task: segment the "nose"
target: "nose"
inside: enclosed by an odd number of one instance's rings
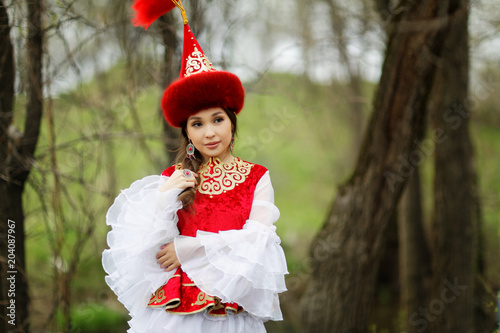
[[[215,132],[213,128],[211,127],[213,126],[208,126],[206,127],[205,136],[207,138],[211,138],[215,136]]]

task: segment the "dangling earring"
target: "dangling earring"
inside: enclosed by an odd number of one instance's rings
[[[231,141],[230,150],[232,154],[234,147],[234,136]]]
[[[195,155],[195,147],[190,140],[189,143],[186,147],[186,157],[190,159],[194,159],[195,158],[194,153]]]

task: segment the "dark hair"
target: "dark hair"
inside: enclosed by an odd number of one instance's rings
[[[176,158],[176,163],[181,163],[181,168],[190,170],[197,173],[199,168],[203,163],[203,158],[201,154],[198,150],[195,149],[194,158],[188,158],[186,154],[186,148],[189,143],[187,132],[187,120],[182,123],[181,129],[182,134],[181,141]],[[179,195],[179,199],[183,205],[183,209],[188,209],[194,201],[195,193],[195,188],[188,188]],[[237,129],[237,121],[236,114],[231,110],[224,110],[230,120],[232,124],[232,135],[233,139],[236,135]]]

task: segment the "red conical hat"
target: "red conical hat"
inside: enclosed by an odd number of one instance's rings
[[[189,27],[185,12],[180,1],[176,0],[169,0],[180,9],[183,18],[184,28],[183,56],[182,63],[181,72],[178,80],[170,84],[164,92],[162,100],[162,108],[166,119],[171,126],[180,127],[185,123],[190,116],[202,110],[214,107],[220,107],[224,109],[239,113],[243,107],[245,93],[241,82],[237,76],[231,73],[224,71],[217,71],[205,55]],[[155,0],[151,2],[156,2],[159,0]],[[138,13],[136,17],[140,17]]]

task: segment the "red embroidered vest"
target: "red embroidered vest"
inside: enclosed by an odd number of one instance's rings
[[[211,158],[207,163],[203,164],[197,172],[200,177],[194,200],[194,214],[187,210],[179,210],[177,214],[179,219],[178,226],[181,235],[195,237],[198,230],[217,233],[224,230],[241,229],[249,217],[256,185],[267,170],[262,166],[244,161],[238,158],[229,163],[222,163],[218,158]],[[235,303],[222,303],[218,297],[208,295],[201,291],[180,267],[164,286],[160,287],[150,299],[148,307],[164,307],[167,312],[179,314],[189,314],[199,312],[207,309],[209,315],[216,316],[226,316],[228,310],[237,313],[244,311],[242,307]],[[181,169],[180,163],[166,169],[161,175],[169,176],[176,170]]]

